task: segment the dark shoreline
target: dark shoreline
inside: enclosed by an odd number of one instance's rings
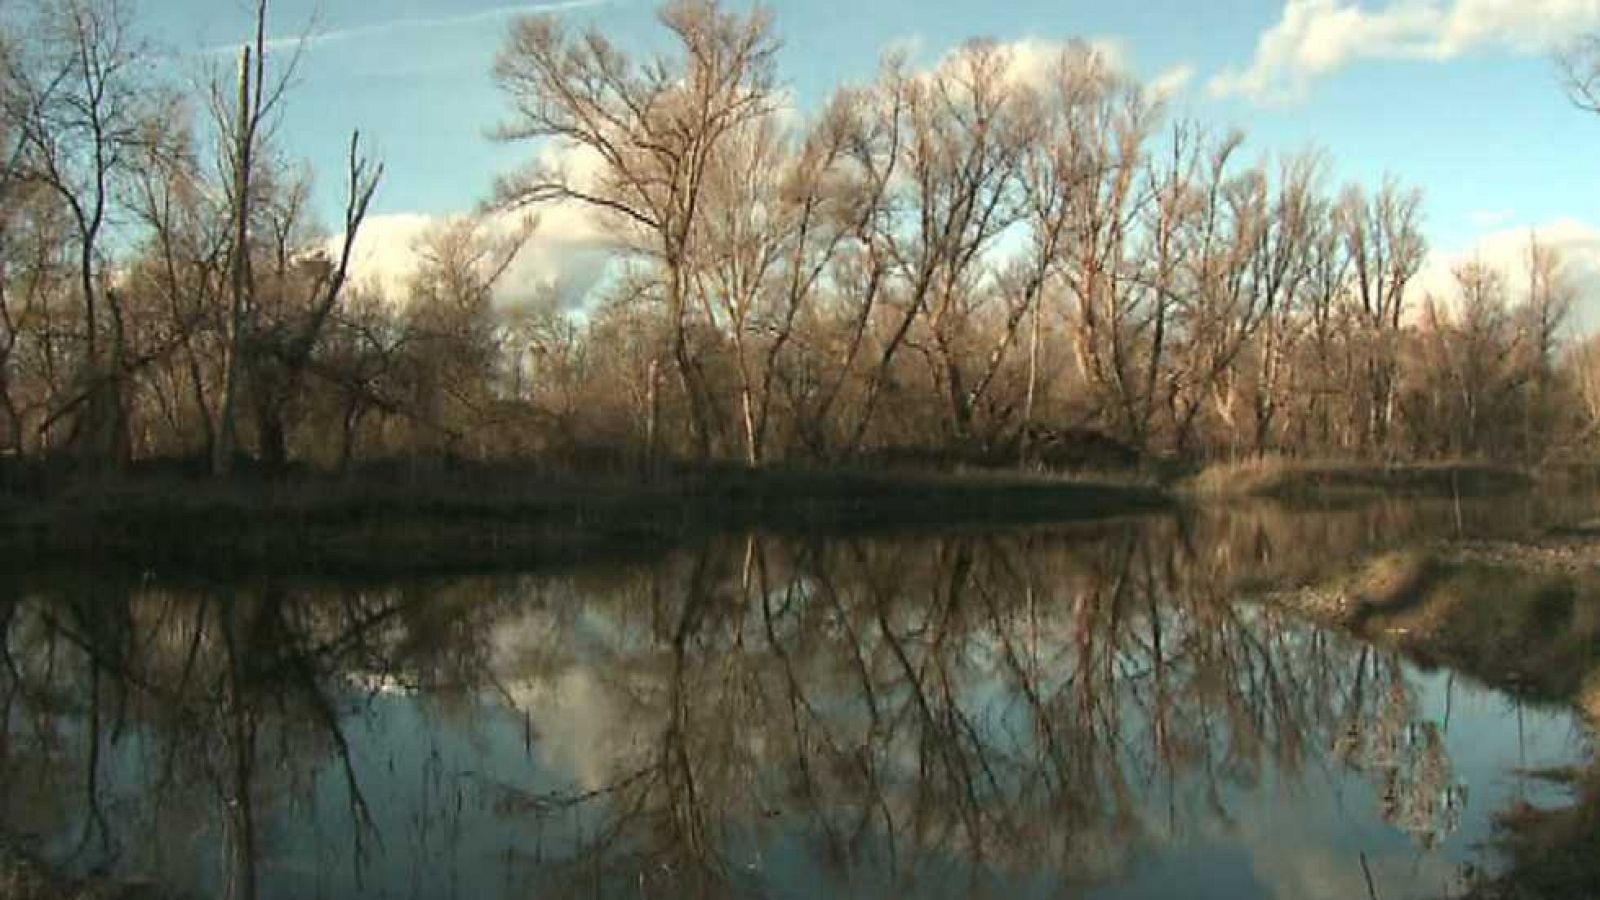
[[[247,470],[227,480],[214,479],[183,463],[143,464],[116,478],[96,478],[50,462],[0,463],[0,548],[18,568],[164,569],[220,578],[279,572],[358,577],[500,572],[646,557],[689,543],[740,531],[787,535],[884,533],[1103,521],[1200,505],[1246,501],[1316,508],[1369,501],[1392,494],[1409,497],[1494,496],[1534,489],[1545,480],[1525,470],[1474,463],[1377,466],[1363,463],[1293,462],[1272,464],[1271,490],[1209,491],[1196,486],[1208,479],[1249,487],[1232,476],[1245,466],[1220,467],[1180,483],[1136,471],[1099,475],[1059,475],[1000,469],[748,468],[730,465],[678,468],[651,479],[611,473],[571,474],[516,464],[441,465],[369,464],[344,474],[297,471],[270,476]]]
[[[23,562],[161,566],[235,573],[292,564],[296,569],[334,574],[374,572],[397,574],[540,567],[546,564],[634,556],[729,532],[760,531],[778,534],[843,533],[1097,520],[1172,509],[1174,497],[1155,485],[1000,472],[923,473],[846,470],[748,470],[728,468],[679,473],[652,480],[547,475],[509,470],[436,471],[420,474],[365,472],[350,477],[299,474],[270,479],[219,482],[199,477],[144,475],[111,482],[68,482],[40,492],[0,494],[0,550]]]
[[[222,481],[181,463],[145,464],[119,477],[92,477],[51,463],[0,464],[0,552],[27,567],[95,567],[99,569],[174,569],[221,575],[290,569],[332,575],[394,575],[540,569],[555,565],[647,556],[726,533],[759,532],[780,535],[922,532],[935,528],[1002,527],[1106,520],[1203,504],[1267,501],[1293,507],[1369,502],[1380,496],[1491,496],[1528,491],[1542,482],[1527,471],[1475,463],[1380,466],[1362,463],[1275,463],[1271,490],[1212,492],[1195,487],[1214,471],[1177,484],[1136,470],[1111,474],[1050,474],[1002,469],[955,471],[855,468],[743,468],[739,466],[683,466],[653,479],[615,474],[573,474],[511,464],[370,464],[341,475],[299,470],[273,476],[247,471]]]

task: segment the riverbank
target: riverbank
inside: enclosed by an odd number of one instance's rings
[[[1446,542],[1380,554],[1336,579],[1272,595],[1273,601],[1301,615],[1395,649],[1422,665],[1444,667],[1528,702],[1570,707],[1595,734],[1600,734],[1600,529],[1587,526],[1554,531],[1525,541]],[[1482,900],[1600,896],[1600,859],[1593,851],[1600,834],[1600,763],[1583,770],[1534,773],[1568,787],[1572,803],[1543,809],[1524,802],[1497,815],[1494,843],[1508,863],[1504,872],[1477,875],[1469,896]]]
[[[647,481],[617,478],[556,476],[510,469],[368,470],[346,476],[300,474],[268,479],[220,481],[169,474],[147,474],[111,481],[66,481],[0,494],[0,548],[18,558],[111,559],[139,564],[213,567],[230,571],[290,563],[297,570],[403,573],[524,566],[546,560],[572,561],[650,551],[708,535],[740,530],[797,533],[1031,523],[1105,518],[1169,508],[1172,496],[1154,485],[1000,472],[951,473],[717,469],[680,472]]]
[[[1539,540],[1524,542],[1474,542],[1448,543],[1385,553],[1328,582],[1287,592],[1275,598],[1299,613],[1402,651],[1425,665],[1447,667],[1506,692],[1535,702],[1568,703],[1585,708],[1582,693],[1590,672],[1600,670],[1600,562],[1600,545]]]
[[[715,466],[676,469],[650,479],[620,475],[555,473],[526,466],[371,464],[341,475],[305,471],[273,476],[247,472],[222,482],[178,464],[144,465],[116,479],[99,479],[41,464],[0,466],[0,549],[15,559],[75,566],[82,561],[233,574],[257,569],[381,576],[515,569],[645,555],[706,536],[738,531],[798,534],[1018,525],[1105,519],[1190,505],[1265,500],[1291,507],[1363,502],[1387,496],[1456,498],[1503,495],[1535,484],[1528,472],[1477,464],[1399,466],[1270,460],[1213,467],[1188,480],[1172,482],[1131,471],[1124,475],[1060,475],[1007,470],[827,469]]]

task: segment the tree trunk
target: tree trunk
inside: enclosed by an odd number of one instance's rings
[[[221,406],[216,438],[212,445],[211,468],[216,476],[226,476],[231,468],[236,436],[236,402],[241,364],[242,328],[247,291],[249,194],[250,184],[252,114],[251,105],[250,50],[248,46],[241,50],[238,81],[238,116],[235,153],[235,208],[233,256],[230,273],[231,282],[230,303],[224,347],[225,356]]]
[[[1032,450],[1030,443],[1031,432],[1034,423],[1041,335],[1040,310],[1041,304],[1036,297],[1032,310],[1027,375],[1023,413],[1023,421],[1018,444],[1019,454],[1018,463],[1025,466],[1029,463]]]
[[[287,430],[285,422],[285,397],[277,391],[268,387],[264,396],[258,399],[256,407],[258,457],[263,467],[270,472],[279,472],[286,466],[288,458],[287,445]]]
[[[691,437],[696,446],[699,459],[706,462],[711,456],[709,428],[701,394],[698,390],[693,361],[688,349],[685,288],[682,266],[675,262],[669,262],[669,307],[672,320],[672,351],[679,378],[690,412]]]

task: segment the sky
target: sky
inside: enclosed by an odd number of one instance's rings
[[[1170,114],[1248,133],[1247,150],[1264,158],[1316,147],[1328,153],[1335,178],[1375,185],[1387,175],[1422,189],[1431,256],[1424,282],[1441,284],[1452,266],[1471,258],[1509,265],[1534,231],[1567,251],[1575,281],[1600,285],[1600,117],[1577,109],[1566,96],[1555,54],[1579,35],[1600,31],[1599,0],[784,0],[767,2],[783,42],[778,69],[802,113],[816,109],[839,83],[868,83],[890,48],[909,53],[914,63],[931,64],[967,38],[984,37],[1035,49],[1081,37],[1108,48],[1129,72],[1171,90]],[[404,268],[402,249],[429,220],[472,208],[487,196],[494,177],[539,152],[533,146],[496,144],[487,134],[507,110],[488,73],[495,53],[516,15],[545,12],[600,31],[625,48],[649,53],[667,48],[650,0],[274,0],[270,11],[275,60],[286,59],[299,38],[308,36],[280,134],[285,147],[323,173],[319,204],[330,222],[338,206],[337,179],[351,128],[358,128],[387,166],[362,258],[371,270]],[[143,0],[137,14],[141,30],[194,77],[208,66],[226,65],[251,28],[249,0]],[[525,276],[585,280],[585,253],[597,237],[580,215],[547,216],[520,267]],[[1588,314],[1600,323],[1600,289]]]

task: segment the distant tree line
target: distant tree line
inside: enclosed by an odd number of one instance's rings
[[[1415,283],[1426,257],[1419,193],[1397,184],[1333,186],[1320,153],[1247,159],[1242,137],[1167,118],[1163,97],[1086,44],[1065,44],[1042,65],[992,41],[970,41],[925,70],[891,56],[871,84],[843,86],[809,114],[796,113],[775,68],[778,41],[766,12],[732,13],[711,0],[674,0],[659,12],[674,48],[660,57],[635,58],[597,32],[571,32],[550,16],[517,19],[492,67],[509,107],[498,137],[536,146],[530,165],[502,176],[483,213],[442,221],[419,241],[416,274],[398,291],[351,272],[351,252],[383,173],[353,132],[341,181],[344,214],[331,241],[312,219],[310,170],[285,156],[275,129],[294,59],[267,64],[265,0],[236,74],[184,92],[164,81],[120,0],[49,0],[0,17],[0,445],[8,455],[70,455],[113,470],[136,458],[190,456],[223,473],[244,456],[270,467],[396,457],[535,460],[554,465],[654,466],[671,460],[830,463],[903,459],[1028,464],[1091,456],[1214,458],[1267,454],[1419,459],[1464,456],[1533,460],[1587,448],[1600,421],[1600,351],[1561,340],[1577,293],[1556,250],[1531,238],[1518,274],[1467,263],[1447,296],[1424,295]],[[604,276],[575,309],[544,295],[505,303],[496,287],[550,203],[593,214],[616,251]]]

